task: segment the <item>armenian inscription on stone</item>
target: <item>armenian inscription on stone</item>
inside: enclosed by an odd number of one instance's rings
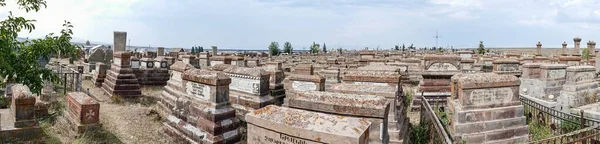
[[[248,143],[259,144],[323,144],[323,143],[311,140],[309,140],[292,136],[286,134],[273,131],[269,130],[250,124],[248,126],[249,139],[248,137]]]
[[[121,58],[113,58],[113,63],[116,64],[121,65]]]
[[[293,81],[292,84],[292,88],[297,91],[313,91],[317,90],[317,85],[315,83],[309,82],[297,81]]]
[[[470,104],[477,105],[482,105],[495,103],[499,103],[508,102],[512,100],[513,96],[513,92],[512,88],[508,87],[504,87],[506,88],[500,88],[480,89],[476,89],[472,91],[471,91],[469,100],[468,100]]]
[[[354,82],[354,84],[358,84],[369,85],[384,86],[388,86],[388,84],[386,83],[382,83],[368,82]]]
[[[189,81],[186,84],[186,93],[191,96],[205,100],[209,100],[210,92],[210,87],[206,85],[200,83]]]
[[[458,70],[457,67],[449,63],[435,63],[433,64],[426,70],[431,71],[443,71],[454,70]]]
[[[140,64],[139,61],[131,61],[131,68],[140,68]]]
[[[560,70],[549,70],[547,73],[547,78],[564,78],[566,74],[566,70],[562,69]]]
[[[595,78],[595,76],[593,72],[584,72],[576,74],[575,78],[575,82],[587,81],[594,80]]]
[[[254,79],[250,79],[235,77],[231,76],[231,80],[230,89],[240,91],[254,94],[258,94],[260,89],[260,80]]]

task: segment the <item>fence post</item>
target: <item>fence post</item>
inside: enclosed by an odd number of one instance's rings
[[[64,76],[63,87],[64,85],[63,90],[63,94],[66,95],[67,89],[67,75],[65,72]]]
[[[583,129],[585,126],[584,112],[583,108],[581,111],[580,109],[580,129]],[[585,136],[585,132],[581,132],[580,134],[581,142],[584,144],[586,143],[586,139],[584,138]]]
[[[77,80],[76,91],[79,92],[81,91],[82,80],[81,76],[83,75],[80,73],[78,73],[77,76]]]

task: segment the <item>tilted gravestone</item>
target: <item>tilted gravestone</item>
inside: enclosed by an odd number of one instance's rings
[[[107,69],[107,65],[103,63],[99,62],[95,65],[96,69],[93,73],[92,81],[93,81],[95,86],[97,87],[101,87],[106,77]]]
[[[335,143],[343,143],[364,144],[368,143],[369,129],[372,123],[367,120],[360,118],[345,117],[328,114],[313,112],[271,105],[260,109],[256,110],[246,115],[246,119],[248,122],[248,143],[256,144],[261,143],[287,143],[310,144]]]
[[[449,126],[450,135],[453,136],[455,141],[463,141],[467,143],[486,143],[490,142],[509,143],[522,143],[528,141],[528,128],[524,114],[524,108],[519,99],[519,91],[520,80],[516,77],[512,75],[500,75],[493,73],[479,73],[477,74],[457,74],[451,78],[457,83],[452,83],[452,96],[448,102],[448,108],[446,113],[449,114]]]

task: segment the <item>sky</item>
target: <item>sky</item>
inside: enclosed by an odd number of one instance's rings
[[[539,40],[546,47],[559,48],[564,40],[572,47],[574,37],[581,37],[585,43],[590,40],[600,40],[600,1],[594,0],[48,0],[48,7],[36,13],[19,10],[15,0],[7,0],[7,6],[0,9],[0,20],[5,19],[10,10],[15,16],[21,16],[35,20],[36,29],[32,32],[20,32],[21,37],[39,38],[49,33],[60,31],[65,20],[73,24],[75,41],[89,41],[113,44],[113,31],[126,31],[131,45],[140,46],[188,47],[197,46],[209,47],[213,45],[229,49],[266,49],[271,41],[276,41],[281,45],[288,40],[298,51],[308,47],[314,42],[326,45],[329,48],[361,49],[365,47],[387,49],[397,44],[414,45],[420,47],[429,47],[436,46],[436,31],[442,37],[438,39],[438,45],[443,47],[452,46],[456,48],[477,47],[479,41],[484,41],[485,47],[534,47]]]

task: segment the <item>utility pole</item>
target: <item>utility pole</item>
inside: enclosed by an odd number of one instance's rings
[[[439,36],[438,31],[436,31],[436,35],[434,37],[436,40],[436,47],[438,47],[438,39],[443,37],[441,36]]]

